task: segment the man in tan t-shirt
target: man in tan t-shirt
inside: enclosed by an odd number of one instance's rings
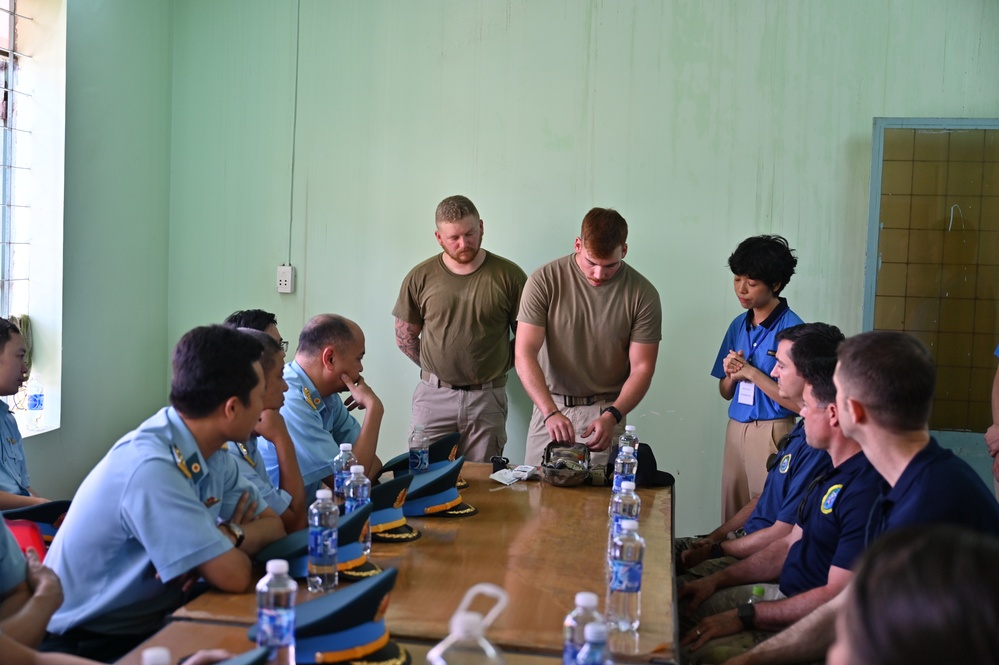
[[[661,337],[661,305],[657,289],[643,276],[622,261],[627,253],[627,222],[613,209],[593,208],[583,219],[581,235],[575,239],[575,252],[542,266],[530,276],[522,296],[516,345],[516,369],[535,406],[528,433],[525,464],[539,465],[548,442],[584,442],[590,448],[592,464],[606,462],[606,451],[614,436],[623,432],[624,417],[637,406],[647,392],[655,369]]]
[[[514,263],[482,249],[483,223],[473,203],[465,196],[452,196],[443,200],[437,208],[435,237],[444,251],[414,267],[404,280],[393,313],[396,318],[396,342],[402,352],[421,368],[421,380],[413,394],[411,427],[421,423],[431,440],[455,431],[461,434],[459,450],[470,461],[488,461],[491,456],[502,454],[506,441],[507,397],[505,387],[508,372],[513,365],[512,334],[516,327],[516,315],[527,274]]]

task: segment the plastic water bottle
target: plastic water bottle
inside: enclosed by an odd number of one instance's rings
[[[632,433],[627,432],[620,437],[620,450],[615,462],[612,492],[620,492],[622,481],[630,481],[635,482],[638,463],[633,443],[637,446],[637,439]],[[632,442],[626,443],[627,438],[633,439]],[[627,426],[633,430],[633,426]]]
[[[429,440],[425,432],[424,426],[420,424],[416,424],[409,438],[409,468],[411,473],[417,474],[426,472],[429,468]]]
[[[597,594],[590,592],[578,592],[575,597],[575,609],[566,616],[563,625],[564,644],[563,653],[563,665],[574,665],[580,650],[586,642],[584,631],[586,625],[595,622],[602,623],[605,619],[596,611],[599,600]]]
[[[346,482],[350,476],[350,468],[359,462],[352,452],[352,443],[342,443],[340,446],[340,452],[333,460],[334,487],[333,492],[336,505],[342,505],[345,500],[344,488]]]
[[[622,523],[623,533],[614,538],[609,558],[610,571],[606,604],[607,623],[613,628],[622,632],[638,630],[640,623],[640,600],[643,558],[645,549],[645,542],[637,532],[638,522],[633,520],[626,520]]]
[[[607,625],[602,622],[592,622],[585,625],[584,631],[585,643],[579,652],[576,661],[577,665],[611,665],[611,660],[607,648]]]
[[[364,467],[360,465],[355,465],[350,468],[351,474],[345,486],[345,507],[346,513],[350,513],[370,503],[371,483],[364,473]],[[365,554],[369,554],[371,547],[371,529],[364,529],[365,540],[363,544]]]
[[[36,372],[32,372],[28,381],[25,387],[26,393],[26,405],[28,413],[27,426],[28,430],[33,431],[41,431],[44,427],[44,388],[42,383]]]
[[[297,590],[297,584],[288,574],[288,564],[286,560],[274,559],[267,562],[266,567],[267,573],[257,585],[258,612],[257,631],[257,646],[270,649],[268,662],[277,665],[295,665],[295,601]]]
[[[142,665],[173,665],[173,659],[169,648],[161,646],[145,648],[141,654],[141,659]]]
[[[309,532],[308,570],[307,577],[309,592],[326,592],[335,590],[338,584],[337,563],[337,530],[339,511],[332,499],[332,492],[328,489],[321,489],[316,491],[316,500],[310,507],[308,512]]]
[[[504,665],[505,661],[502,652],[483,637],[485,629],[489,627],[505,606],[507,602],[507,596],[504,590],[489,583],[481,583],[474,586],[467,591],[458,609],[450,620],[450,634],[427,653],[426,660],[429,665]],[[473,598],[479,594],[492,596],[498,601],[484,618],[479,612],[466,611]]]
[[[637,522],[640,518],[641,506],[641,499],[635,491],[635,484],[631,481],[624,481],[620,492],[612,495],[609,509],[610,517],[608,544],[608,556],[612,547],[614,538],[623,533],[622,525],[625,520],[633,520]]]
[[[765,587],[762,585],[753,585],[752,592],[750,597],[747,603],[754,603],[763,602],[765,595]]]

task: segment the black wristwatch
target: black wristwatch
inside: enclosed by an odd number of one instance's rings
[[[622,421],[623,417],[621,413],[616,407],[612,406],[601,408],[600,412],[601,416],[604,413],[608,412],[612,414],[618,424]]]
[[[755,610],[755,605],[752,603],[743,603],[737,606],[737,617],[741,620],[745,630],[754,630]]]
[[[229,531],[235,538],[234,547],[238,548],[245,540],[245,534],[242,528],[237,524],[230,521],[220,524]]]
[[[724,557],[725,555],[720,543],[714,543],[711,547],[710,554],[710,558],[715,559]]]

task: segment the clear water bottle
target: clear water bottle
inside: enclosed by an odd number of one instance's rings
[[[625,520],[622,524],[623,534],[614,538],[609,557],[609,579],[606,606],[606,619],[611,628],[624,632],[638,630],[640,623],[640,601],[643,559],[645,547],[645,542],[637,532],[638,522],[633,520]]]
[[[762,585],[754,585],[752,589],[751,595],[747,603],[757,603],[763,601],[765,597],[765,587]]]
[[[450,634],[427,653],[426,662],[430,665],[504,665],[505,661],[502,652],[484,638],[485,629],[489,627],[505,606],[507,602],[507,596],[504,590],[489,583],[480,583],[469,589],[450,621]],[[480,594],[494,597],[498,601],[484,618],[479,612],[466,611],[474,597]]]
[[[610,518],[608,533],[608,556],[612,547],[614,538],[623,533],[622,525],[625,520],[633,520],[637,522],[640,518],[641,506],[641,499],[635,491],[635,484],[631,481],[624,481],[620,492],[612,496],[609,508]]]
[[[142,665],[173,665],[173,659],[169,648],[161,646],[145,648],[141,654],[141,661]]]
[[[42,383],[36,372],[32,372],[28,381],[25,387],[26,395],[26,407],[28,412],[27,427],[29,431],[41,431],[44,427],[44,388]]]
[[[424,425],[416,424],[413,429],[408,441],[409,449],[409,468],[411,473],[417,474],[426,472],[429,468],[429,440],[425,432]]]
[[[350,476],[350,467],[359,463],[352,451],[352,443],[342,443],[340,446],[340,452],[333,460],[334,489],[333,487],[334,500],[337,506],[344,504],[345,498],[344,489],[346,482]]]
[[[360,465],[355,465],[350,468],[351,475],[345,486],[345,507],[346,513],[350,513],[370,503],[371,483],[364,473],[364,467]],[[365,554],[369,554],[371,547],[371,529],[364,529],[365,540],[363,544]]]
[[[575,609],[566,616],[563,625],[564,644],[563,653],[563,665],[575,665],[578,653],[586,642],[584,631],[586,625],[593,622],[603,622],[603,617],[597,612],[597,608],[599,600],[597,594],[590,592],[578,592],[575,597]]]
[[[611,659],[607,647],[607,625],[602,622],[592,622],[585,625],[584,631],[585,643],[579,652],[576,661],[577,665],[611,665]]]
[[[637,445],[637,440],[632,433],[627,432],[620,437],[620,449],[617,457],[615,461],[613,485],[612,488],[613,492],[619,492],[621,489],[621,483],[625,481],[630,481],[635,482],[638,463],[635,454],[635,445]],[[634,445],[625,441],[628,438],[632,438]],[[634,429],[632,425],[627,427]]]
[[[295,665],[295,601],[297,590],[297,584],[288,574],[288,564],[286,560],[274,559],[267,562],[266,567],[267,573],[256,586],[258,604],[257,645],[270,649],[268,662],[274,665]]]
[[[332,499],[332,492],[328,489],[321,489],[316,491],[316,500],[310,507],[308,512],[309,536],[308,568],[307,577],[309,592],[326,592],[335,590],[338,584],[337,563],[337,531],[339,511]]]

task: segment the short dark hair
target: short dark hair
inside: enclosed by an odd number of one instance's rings
[[[0,352],[4,349],[7,343],[14,334],[21,334],[20,329],[12,322],[5,318],[0,317]]]
[[[252,337],[260,343],[262,347],[262,352],[260,358],[262,369],[265,375],[269,372],[279,363],[281,355],[283,351],[281,344],[276,341],[273,337],[257,329],[245,327],[238,328],[238,330]]]
[[[952,525],[938,524],[894,529],[878,539],[862,558],[841,611],[854,662],[884,665],[935,665],[939,663],[974,663],[978,665],[999,665],[999,604],[999,577],[994,570],[999,554],[999,540],[995,536]]]
[[[319,354],[325,345],[331,345],[339,351],[354,340],[354,335],[347,319],[336,314],[324,314],[316,316],[309,320],[301,332],[299,338],[297,351],[307,356]]]
[[[184,335],[176,345],[173,355],[173,375],[169,401],[182,415],[193,418],[199,418],[207,416],[234,395],[245,405],[249,403],[249,394],[257,386],[259,379],[252,365],[260,361],[263,348],[261,343],[249,335],[229,326],[213,325],[195,328]]]
[[[277,325],[277,320],[275,314],[259,309],[249,309],[245,310],[238,310],[229,315],[224,321],[225,325],[237,328],[248,328],[260,331],[264,331],[271,325]]]
[[[837,360],[837,347],[846,338],[839,328],[833,325],[821,322],[799,324],[780,331],[776,337],[778,342],[785,340],[791,341],[790,356],[797,372],[807,384],[811,385],[813,394],[822,405],[834,402],[836,393],[832,379]]]
[[[478,218],[479,214],[474,204],[466,196],[456,195],[445,198],[438,206],[435,215],[435,223],[456,222],[469,216],[473,215]]]
[[[888,331],[868,331],[847,339],[839,346],[838,359],[841,380],[849,384],[852,397],[862,404],[875,423],[892,431],[907,432],[922,430],[928,425],[935,388],[936,368],[930,353],[919,340],[902,332]]]
[[[786,239],[778,235],[762,235],[750,237],[741,242],[728,259],[728,264],[733,274],[737,276],[745,275],[754,280],[764,282],[775,295],[780,293],[789,282],[795,271],[797,260]]]
[[[627,223],[623,216],[614,209],[593,207],[583,218],[581,230],[581,240],[584,248],[596,258],[604,259],[610,256],[618,247],[622,247],[627,242],[628,232]]]

